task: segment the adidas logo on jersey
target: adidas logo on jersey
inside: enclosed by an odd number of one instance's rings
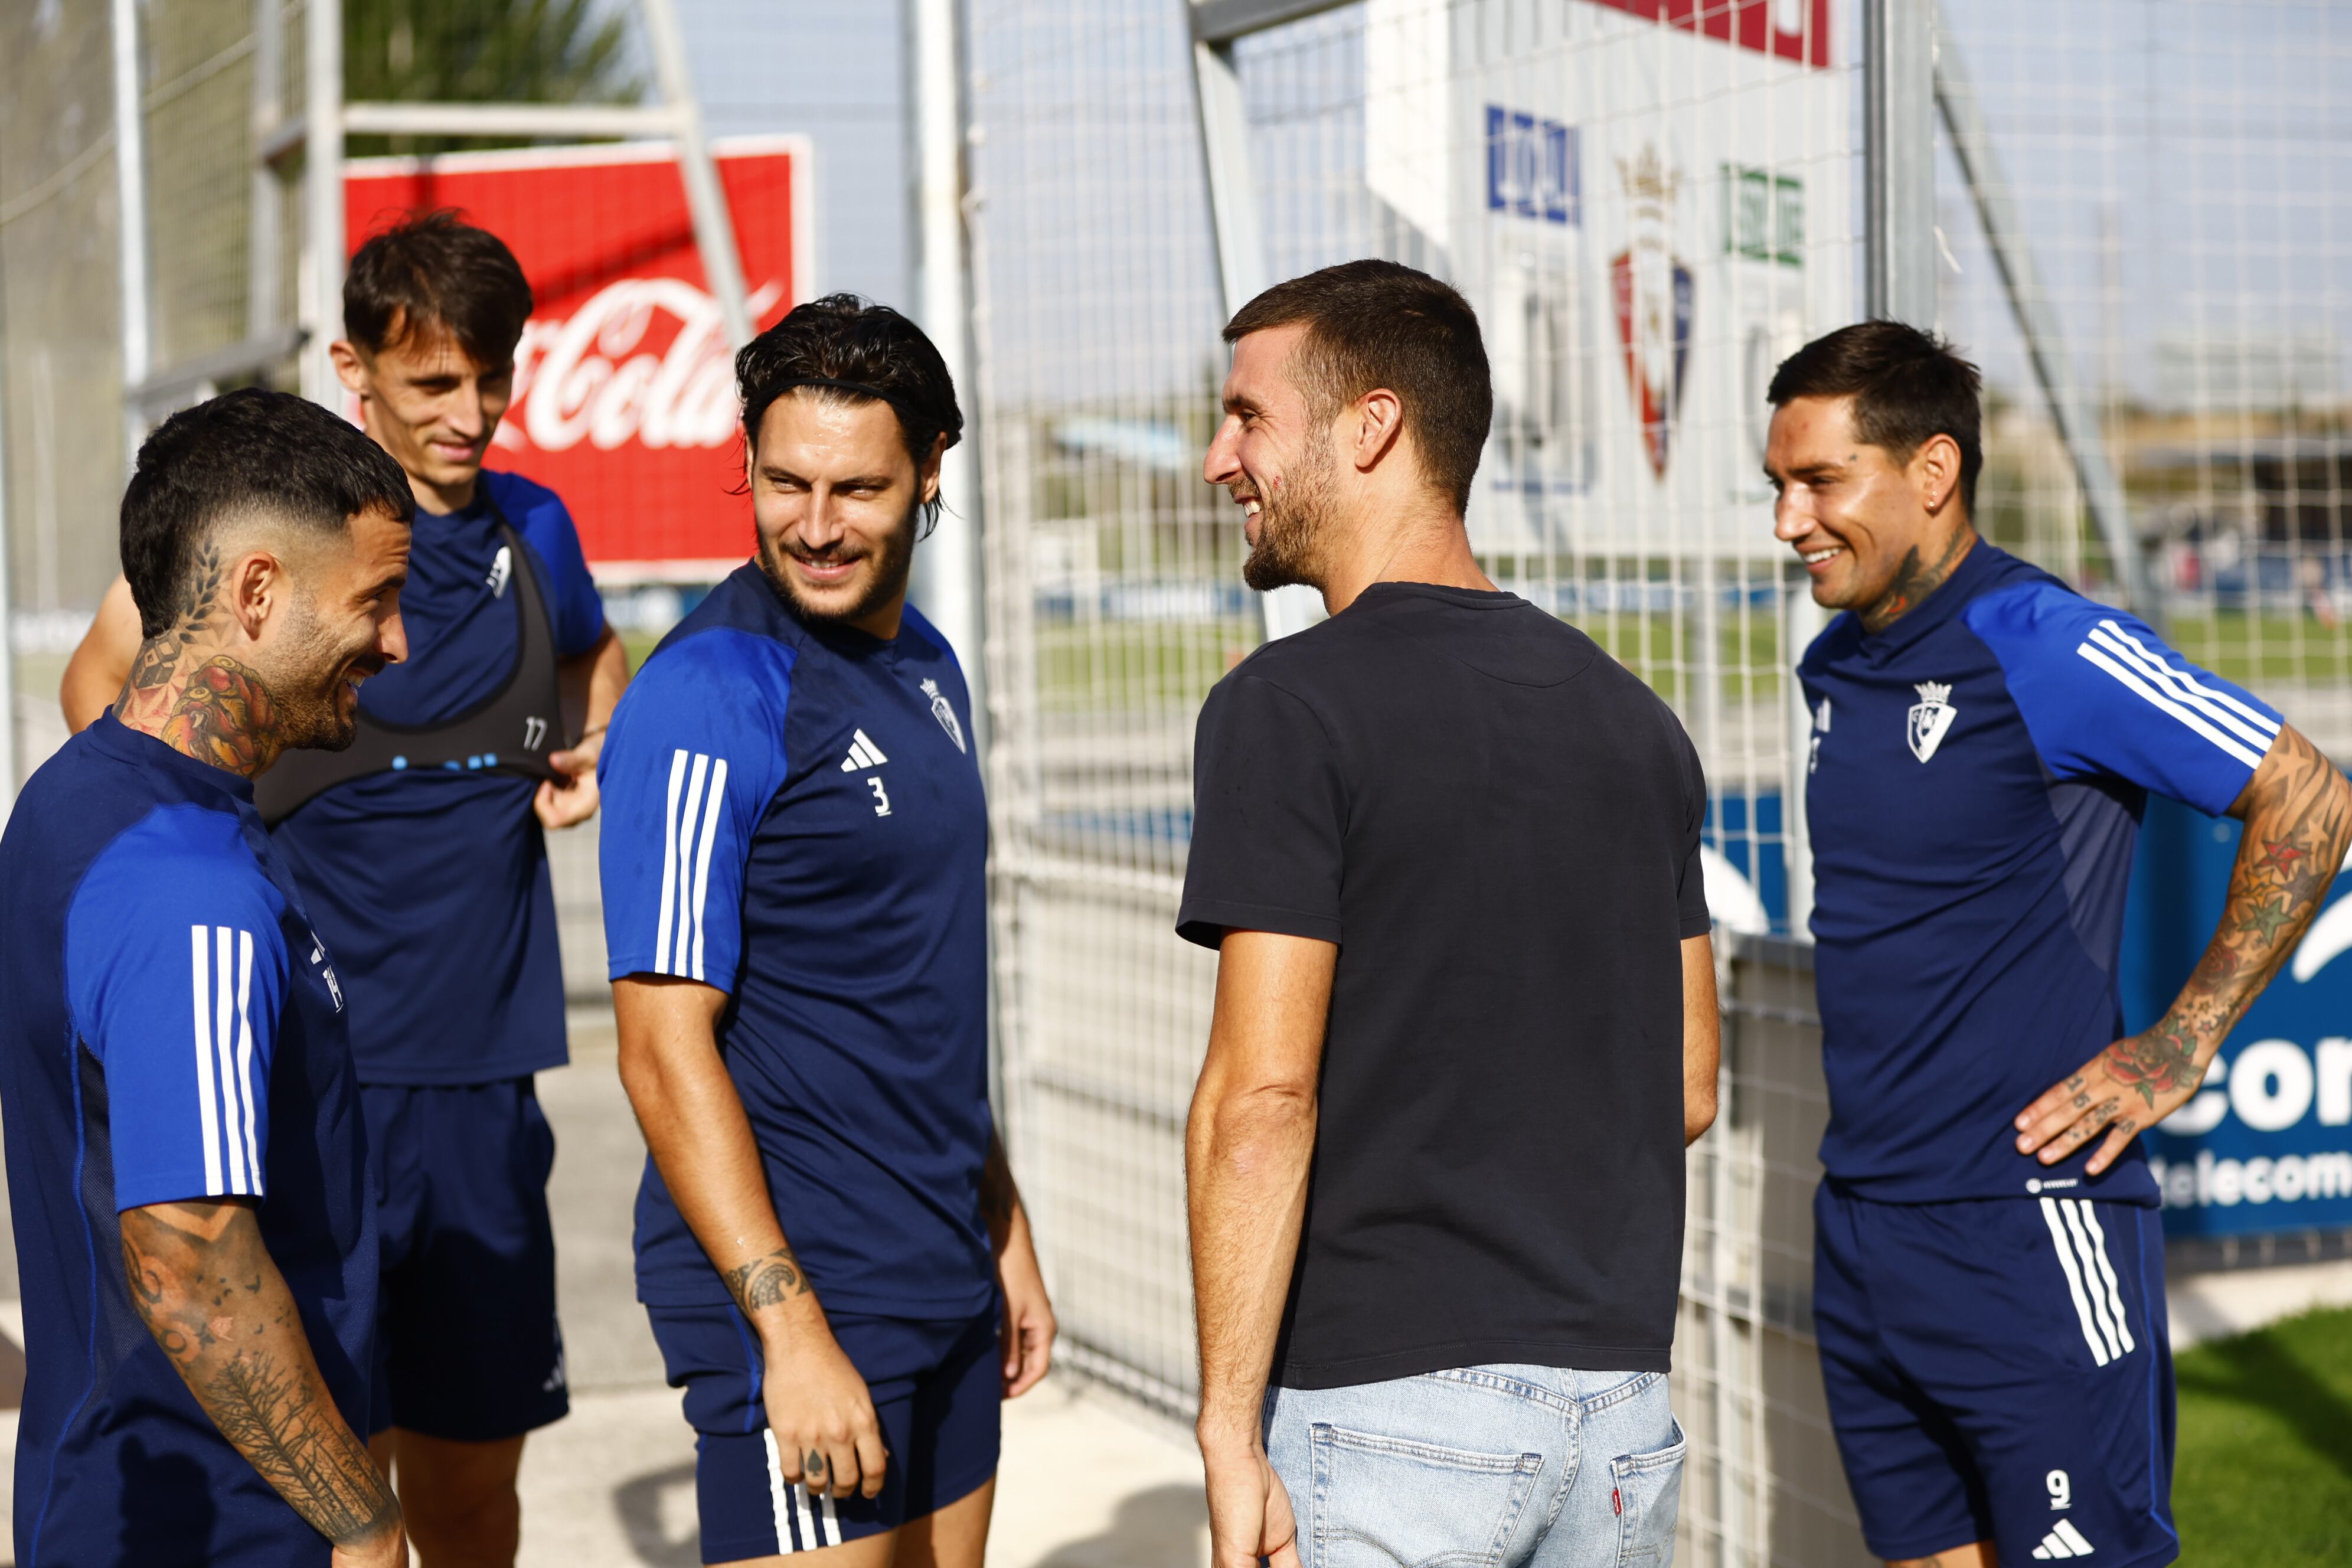
[[[882,766],[888,760],[877,745],[860,729],[854,731],[853,742],[839,770],[849,773]]]
[[[2086,1557],[2095,1553],[2093,1545],[2070,1521],[2061,1519],[2032,1553],[2034,1560],[2053,1560]]]

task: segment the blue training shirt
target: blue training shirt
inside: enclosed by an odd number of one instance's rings
[[[327,1562],[329,1548],[215,1427],[132,1310],[121,1252],[120,1211],[151,1204],[248,1195],[338,1410],[356,1432],[369,1430],[370,1358],[377,1291],[377,1237],[341,984],[252,804],[251,784],[121,725],[109,713],[70,742],[27,782],[1,839],[0,1109],[26,1328],[26,1381],[15,1463],[15,1562],[24,1565],[123,1562]]]
[[[511,773],[414,771],[370,774],[320,793],[278,826],[274,833],[340,963],[353,999],[352,1041],[363,1081],[387,1084],[474,1084],[523,1076],[567,1060],[558,931],[542,831],[532,810],[536,781]],[[485,700],[510,676],[519,655],[513,579],[525,563],[497,562],[503,547],[491,508],[480,493],[472,506],[443,516],[418,510],[402,607],[410,655],[362,687],[362,710],[387,723],[440,724]],[[605,629],[602,605],[569,513],[554,492],[515,475],[484,472],[478,484],[523,538],[546,597],[560,658],[592,650]]]
[[[1841,614],[1812,644],[1798,670],[1813,719],[1806,802],[1816,881],[1816,977],[1832,1116],[1821,1154],[1830,1178],[1871,1199],[1914,1202],[2065,1192],[2152,1205],[2158,1195],[2137,1142],[2099,1178],[2083,1174],[2098,1139],[2049,1169],[2015,1149],[2014,1116],[2123,1034],[2116,968],[2130,867],[2145,797],[2151,791],[2219,816],[2243,792],[2282,722],[2275,711],[2236,687],[2187,663],[2136,618],[2083,597],[2054,578],[1979,540],[1947,583],[1879,634],[1865,633],[1854,615]]]
[[[739,568],[664,640],[624,696],[602,754],[602,878],[611,976],[683,975],[731,994],[719,1026],[720,1051],[755,1132],[779,1220],[826,1307],[908,1318],[968,1317],[992,1300],[994,1268],[977,1195],[991,1131],[986,1077],[986,816],[962,675],[944,640],[910,607],[895,640],[798,620],[754,564]],[[636,1207],[639,1298],[659,1307],[724,1304],[730,1298],[649,1159]]]

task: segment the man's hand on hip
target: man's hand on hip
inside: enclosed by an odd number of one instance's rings
[[[2195,1095],[2205,1071],[2192,1042],[2160,1023],[2156,1028],[2118,1040],[2039,1098],[2017,1120],[2019,1152],[2037,1155],[2045,1166],[2071,1156],[2105,1130],[2106,1139],[2084,1168],[2091,1176],[2101,1173],[2126,1149],[2140,1131],[2154,1125]]]
[[[1275,1568],[1300,1568],[1294,1512],[1285,1487],[1261,1447],[1253,1443],[1244,1446],[1203,1445],[1203,1459],[1211,1529],[1211,1568],[1255,1568],[1262,1558]]]

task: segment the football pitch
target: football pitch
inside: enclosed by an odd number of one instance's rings
[[[2201,1568],[2290,1568],[2352,1563],[2352,1309],[2310,1312],[2242,1337],[2200,1344],[2177,1356],[2180,1428],[2173,1494],[2184,1563]]]

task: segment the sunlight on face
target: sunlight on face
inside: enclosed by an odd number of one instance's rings
[[[879,400],[851,401],[800,387],[776,399],[763,413],[751,465],[751,486],[761,566],[776,587],[810,620],[860,622],[883,615],[895,631],[895,612],[907,589],[920,505],[938,494],[939,453],[919,470],[908,452],[898,413]]]

